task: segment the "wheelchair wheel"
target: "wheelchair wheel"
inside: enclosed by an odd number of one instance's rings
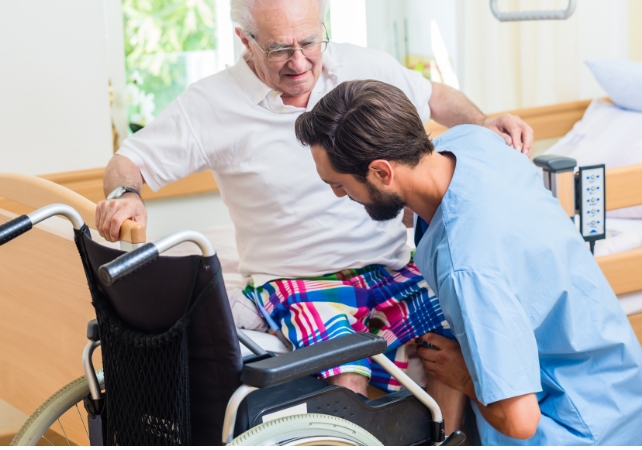
[[[321,414],[300,414],[286,417],[270,421],[253,428],[240,435],[227,445],[236,446],[328,446],[382,446],[381,442],[364,429],[353,423],[338,417]]]
[[[68,445],[89,445],[86,420],[86,412],[82,401],[89,395],[89,386],[84,375],[68,384],[48,398],[27,420],[15,436],[10,445]],[[96,372],[99,383],[103,388],[104,382],[103,369]]]

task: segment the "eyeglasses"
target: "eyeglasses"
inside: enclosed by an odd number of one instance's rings
[[[327,38],[326,40],[309,43],[297,48],[293,47],[280,48],[280,49],[269,51],[264,50],[257,42],[254,35],[250,33],[250,36],[256,44],[267,56],[268,61],[275,62],[284,61],[290,59],[293,55],[295,51],[301,51],[302,54],[307,57],[313,57],[322,54],[327,48],[329,40]]]

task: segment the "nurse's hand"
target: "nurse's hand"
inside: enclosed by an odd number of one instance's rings
[[[485,405],[479,402],[476,396],[473,383],[466,365],[458,342],[434,333],[426,333],[421,339],[438,348],[428,348],[419,346],[417,350],[427,374],[437,379],[448,386],[466,395],[476,403],[485,420],[499,432],[509,437],[522,440],[530,439],[536,433],[541,414],[536,395],[531,393],[501,400]]]
[[[497,117],[485,119],[482,125],[495,132],[503,138],[507,145],[511,146],[528,156],[532,148],[534,137],[532,128],[517,116],[506,113]]]
[[[145,206],[139,196],[134,193],[126,193],[117,199],[101,201],[97,204],[96,211],[96,229],[103,238],[110,242],[115,242],[119,240],[120,230],[122,224],[125,220],[130,219],[143,225],[147,224],[147,214]]]
[[[420,338],[435,347],[431,348],[423,346],[418,346],[417,351],[422,361],[425,372],[430,376],[438,380],[444,384],[472,398],[475,398],[474,386],[468,370],[459,344],[456,340],[452,340],[435,333],[426,333]]]

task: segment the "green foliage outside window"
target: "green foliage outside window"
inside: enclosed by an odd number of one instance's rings
[[[216,30],[214,0],[123,0],[126,66],[128,79],[129,112],[130,122],[144,126],[182,92],[188,84],[185,61],[187,52],[196,52],[216,49]]]

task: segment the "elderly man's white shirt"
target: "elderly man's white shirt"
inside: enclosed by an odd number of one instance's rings
[[[381,264],[398,270],[410,260],[410,250],[406,244],[406,232],[400,218],[384,223],[372,221],[361,205],[345,197],[338,199],[318,175],[310,151],[295,140],[294,121],[303,112],[312,108],[318,100],[341,82],[358,79],[375,79],[392,84],[403,90],[416,107],[423,122],[431,116],[428,104],[432,90],[431,84],[418,73],[408,70],[387,54],[347,44],[331,43],[323,56],[323,71],[313,90],[307,109],[284,105],[279,94],[260,81],[242,57],[234,66],[193,84],[146,127],[125,141],[118,154],[131,159],[140,169],[147,184],[154,190],[192,174],[211,169],[235,226],[240,259],[239,271],[258,286],[273,279],[312,277],[373,264]]]

